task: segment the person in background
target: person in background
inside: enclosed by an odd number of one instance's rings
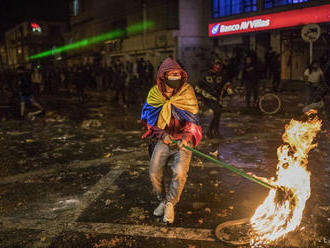
[[[148,86],[152,86],[153,82],[154,72],[154,68],[152,64],[149,60],[147,60],[146,65],[146,78]]]
[[[32,73],[31,74],[31,79],[35,95],[38,97],[40,96],[42,80],[42,76],[38,69],[39,68],[34,68]]]
[[[144,59],[142,58],[140,58],[137,62],[137,71],[141,85],[146,89],[147,87],[147,83],[145,78],[146,76],[146,63]]]
[[[313,61],[310,67],[305,70],[304,75],[304,79],[307,85],[306,84],[307,101],[309,104],[312,103],[313,99],[313,96],[318,87],[319,87],[320,83],[324,81],[324,75],[322,70],[320,67],[320,63],[317,61]]]
[[[94,71],[94,75],[96,83],[96,87],[98,91],[102,91],[104,88],[103,81],[104,73],[103,66],[102,68],[101,64],[97,64],[95,67]]]
[[[84,104],[86,99],[85,94],[85,90],[87,83],[87,77],[86,73],[87,73],[86,69],[84,69],[82,65],[79,65],[76,70],[74,74],[74,84],[76,85],[76,89],[78,100],[80,104]]]
[[[269,48],[265,55],[265,78],[268,79],[272,79],[272,75],[273,75],[272,71],[273,67],[273,63],[275,59],[276,54],[273,50],[272,47],[269,47]]]
[[[104,76],[103,82],[104,86],[104,90],[108,90],[113,88],[114,80],[114,74],[115,74],[113,69],[113,67],[114,69],[113,64],[112,65],[106,68],[105,67]]]
[[[36,101],[33,95],[33,88],[30,75],[26,72],[25,72],[23,67],[19,67],[17,71],[18,77],[19,92],[20,98],[20,118],[24,120],[25,110],[26,104],[30,104],[30,103],[41,111],[45,112],[44,111],[43,107]]]
[[[281,75],[281,69],[280,54],[276,54],[275,56],[274,54],[273,64],[271,66],[272,77],[272,81],[273,91],[276,92],[282,90],[280,89]]]
[[[44,87],[44,94],[51,95],[55,94],[54,93],[55,83],[56,78],[54,70],[52,68],[48,67],[46,70],[46,73],[44,79],[45,79],[44,82],[45,86]]]
[[[245,62],[243,70],[243,74],[242,79],[244,83],[246,91],[246,104],[249,109],[251,106],[251,96],[253,93],[253,105],[254,107],[257,103],[258,99],[259,83],[259,77],[258,77],[255,63],[253,63],[252,58],[252,57],[248,55],[245,59]]]
[[[120,62],[118,62],[115,67],[114,75],[113,86],[115,93],[114,101],[119,104],[120,104],[120,97],[122,100],[122,105],[126,106],[126,94],[125,96],[126,91],[125,84],[127,75],[124,71],[124,68]]]
[[[223,67],[223,64],[219,60],[215,60],[215,62],[211,65],[210,69],[203,74],[198,84],[195,88],[197,95],[204,105],[213,110],[213,117],[210,124],[208,132],[208,136],[213,138],[219,136],[220,132],[219,128],[221,115],[223,107],[223,99],[227,94],[230,95],[233,93],[230,90],[231,84],[229,83],[229,79],[228,75]]]
[[[181,68],[177,62],[170,58],[166,58],[162,63],[159,69],[156,84],[149,92],[146,102],[142,110],[141,118],[147,128],[147,131],[142,138],[150,136],[156,140],[155,148],[150,150],[151,157],[149,173],[154,190],[156,191],[158,200],[160,200],[160,204],[154,211],[154,216],[163,216],[163,222],[174,223],[174,207],[179,201],[186,181],[192,155],[191,151],[184,149],[183,145],[196,147],[202,137],[201,127],[197,116],[199,109],[197,100],[192,86],[187,83],[187,73]],[[173,174],[167,194],[163,187],[163,170],[171,156],[174,160],[172,167]],[[175,140],[179,142],[179,146],[173,146],[171,139]]]
[[[66,88],[65,84],[66,78],[66,74],[64,68],[60,68],[59,71],[59,81],[60,79],[59,86],[60,88],[64,89]]]

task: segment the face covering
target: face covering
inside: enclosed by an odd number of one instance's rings
[[[166,84],[171,88],[176,89],[180,87],[181,83],[181,76],[168,76],[166,80]]]

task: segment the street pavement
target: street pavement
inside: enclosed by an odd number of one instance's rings
[[[232,247],[231,245],[220,241],[215,234],[216,227],[223,222],[251,217],[256,209],[267,195],[268,190],[221,167],[194,156],[191,165],[188,178],[181,200],[175,209],[175,222],[169,226],[151,214],[158,203],[152,189],[148,173],[149,160],[146,141],[141,140],[142,131],[139,117],[141,106],[136,103],[125,108],[113,103],[107,94],[89,94],[88,101],[85,105],[81,105],[69,94],[63,92],[56,97],[42,97],[41,101],[47,109],[46,115],[32,120],[3,119],[0,124],[0,247],[180,247],[195,248]],[[276,148],[283,143],[281,139],[286,124],[293,118],[301,119],[301,100],[298,94],[289,91],[282,93],[283,108],[281,113],[271,116],[263,115],[254,110],[245,110],[242,99],[234,99],[235,103],[228,101],[220,123],[221,138],[204,137],[198,149],[208,154],[218,151],[218,158],[246,171],[264,177],[275,176],[277,163]],[[312,174],[311,178],[312,196],[307,202],[302,222],[298,229],[271,247],[330,247],[330,186],[329,181],[330,171],[329,120],[322,112],[323,128],[316,139],[320,146],[310,152],[308,167]],[[204,113],[203,126],[206,126],[211,117]],[[167,182],[170,175],[170,163],[165,173]],[[242,248],[250,245],[241,245]]]

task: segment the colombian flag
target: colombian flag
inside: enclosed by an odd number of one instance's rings
[[[157,126],[159,128],[163,130],[165,129],[166,125],[169,125],[171,120],[171,116],[180,121],[188,121],[189,131],[194,137],[194,145],[197,146],[202,137],[201,127],[199,121],[197,114],[199,110],[198,103],[193,89],[191,85],[185,82],[179,90],[169,100],[164,96],[159,89],[158,85],[155,85],[149,92],[146,102],[143,107],[141,117],[142,120],[146,121],[149,127]]]

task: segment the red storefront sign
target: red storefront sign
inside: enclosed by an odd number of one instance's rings
[[[322,5],[321,6],[299,9],[264,15],[261,15],[252,17],[233,20],[209,24],[209,37],[219,36],[242,33],[259,31],[272,29],[276,29],[304,25],[310,23],[317,23],[330,22],[330,4]]]

